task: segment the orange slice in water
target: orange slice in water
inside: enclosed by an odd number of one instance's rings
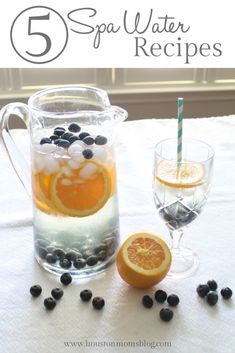
[[[50,190],[51,200],[60,213],[70,216],[77,217],[85,217],[94,214],[102,208],[108,200],[111,194],[111,177],[108,169],[104,166],[94,161],[88,161],[83,163],[76,169],[71,170],[71,175],[64,175],[63,169],[55,175],[51,182]]]
[[[132,286],[138,288],[148,288],[160,282],[166,275],[169,270],[171,263],[171,253],[165,241],[159,237],[148,233],[138,233],[129,237],[123,244],[119,250],[116,260],[116,263],[118,271],[123,280]]]
[[[156,179],[165,185],[176,188],[189,188],[197,186],[203,184],[203,179],[205,172],[203,165],[199,163],[187,162],[182,162],[178,169],[177,161],[161,161],[157,167],[157,172]]]

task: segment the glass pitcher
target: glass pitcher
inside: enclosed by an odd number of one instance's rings
[[[38,262],[47,271],[57,274],[61,274],[67,271],[79,277],[84,277],[95,274],[105,269],[114,260],[119,241],[119,219],[113,132],[116,125],[127,118],[127,112],[119,107],[111,106],[106,92],[97,88],[77,86],[67,86],[47,89],[34,94],[29,98],[28,105],[21,103],[12,103],[2,108],[0,136],[4,147],[16,172],[33,202],[33,219],[35,255]],[[8,121],[11,114],[17,115],[24,121],[30,134],[31,148],[31,183],[30,173],[10,134]]]

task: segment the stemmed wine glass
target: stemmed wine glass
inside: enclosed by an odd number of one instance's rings
[[[171,248],[172,256],[172,263],[170,271],[168,275],[175,278],[184,278],[190,276],[197,268],[199,264],[198,256],[190,249],[181,246],[180,242],[186,228],[200,213],[207,200],[211,184],[212,171],[214,154],[213,149],[205,142],[193,139],[185,139],[183,142],[182,161],[179,166],[176,159],[177,143],[177,139],[164,139],[156,145],[154,155],[154,179],[153,184],[154,198],[159,214],[163,219],[169,230],[172,242]]]

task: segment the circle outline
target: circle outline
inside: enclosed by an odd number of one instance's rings
[[[10,34],[10,38],[12,46],[15,52],[24,60],[31,63],[36,64],[45,64],[50,62],[56,59],[62,54],[66,47],[68,42],[69,33],[68,32],[68,28],[66,23],[63,17],[55,10],[49,7],[43,6],[34,6],[27,8],[19,13],[14,20],[11,26]],[[41,62],[32,61],[28,59],[27,59],[22,55],[19,53],[14,44],[13,37],[13,29],[16,22],[19,17],[25,12],[35,8],[42,8],[47,9],[57,14],[65,25],[66,33],[66,38],[65,43],[61,51],[53,58],[49,60]]]

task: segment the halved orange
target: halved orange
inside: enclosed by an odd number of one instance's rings
[[[32,177],[33,198],[33,200],[37,208],[38,208],[42,211],[48,213],[52,213],[56,214],[57,213],[50,199],[50,187],[52,175],[47,175],[42,172],[33,172]]]
[[[123,280],[132,286],[138,288],[149,288],[158,283],[164,278],[169,270],[171,263],[171,253],[165,241],[159,237],[155,235],[147,233],[138,233],[129,237],[122,245],[117,254],[116,263],[118,271]]]
[[[183,162],[178,166],[176,161],[167,161],[163,160],[157,165],[156,178],[158,180],[163,184],[171,187],[178,188],[189,188],[201,185],[203,183],[203,179],[205,172],[203,165],[201,163],[191,162]]]
[[[76,169],[71,170],[71,175],[64,176],[63,169],[55,175],[51,182],[50,193],[52,202],[59,211],[59,212],[69,216],[78,217],[83,217],[91,215],[95,213],[103,207],[108,200],[111,194],[111,178],[109,170],[105,166],[93,161],[85,161]],[[95,169],[91,177],[86,177],[84,174],[84,168],[88,166]]]

